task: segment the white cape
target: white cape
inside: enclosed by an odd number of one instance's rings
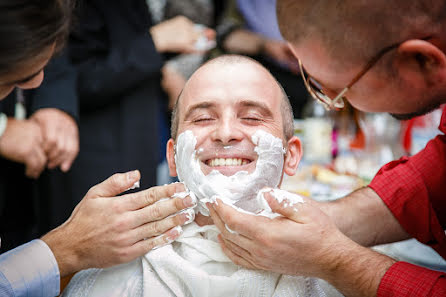
[[[200,227],[194,223],[184,227],[184,233],[177,241],[169,245],[154,250],[132,262],[105,269],[89,269],[77,273],[63,292],[62,296],[156,296],[200,297],[219,296],[261,297],[265,296],[343,296],[326,282],[320,279],[297,276],[288,276],[270,272],[249,270],[235,265],[225,256],[215,238],[220,233],[215,226],[208,226]]]

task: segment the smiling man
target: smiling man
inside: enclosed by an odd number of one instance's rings
[[[317,276],[328,280],[347,296],[446,296],[446,273],[430,270],[386,257],[364,247],[403,240],[412,237],[436,250],[442,257],[446,259],[446,201],[445,197],[446,159],[446,109],[439,124],[440,134],[429,142],[423,150],[414,156],[401,158],[382,167],[369,185],[337,201],[319,204],[346,236],[332,235],[330,222],[317,217],[319,210],[315,208],[295,211],[272,201],[272,209],[287,216],[290,220],[262,222],[257,218],[242,215],[223,205],[217,205],[214,220],[220,219],[241,235],[235,235],[222,231],[225,252],[235,262],[250,268],[257,268],[284,273]],[[396,118],[405,119],[426,113],[446,103],[446,2],[441,0],[384,0],[368,1],[346,0],[277,0],[277,11],[279,26],[292,51],[299,60],[302,75],[310,95],[329,108],[342,108],[346,99],[358,109],[370,112],[389,112]]]
[[[284,219],[265,208],[264,198],[256,193],[265,186],[274,188],[280,185],[283,173],[294,174],[301,156],[300,141],[293,136],[292,113],[287,96],[269,72],[256,61],[242,56],[222,56],[207,63],[196,71],[186,84],[176,105],[172,119],[172,139],[168,142],[167,157],[172,176],[178,174],[191,195],[195,195],[201,201],[197,210],[206,215],[210,201],[223,201],[241,212],[255,214],[265,222],[275,215],[276,220]],[[184,228],[183,235],[170,245],[151,251],[142,258],[130,263],[104,270],[90,269],[77,274],[64,292],[64,296],[231,296],[308,296],[314,294],[321,296],[340,296],[338,292],[323,280],[306,277],[284,275],[264,271],[244,269],[234,264],[225,256],[218,243],[218,228],[212,224],[203,224],[203,218],[200,224],[192,223]],[[275,189],[269,193],[277,198],[281,195],[293,204],[304,204],[299,196]],[[219,226],[229,232],[221,221],[215,221]]]

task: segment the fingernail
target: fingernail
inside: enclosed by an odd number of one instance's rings
[[[166,233],[167,237],[168,240],[171,241],[175,240],[177,238],[182,234],[183,230],[181,226],[177,226],[173,228]]]
[[[136,181],[132,186],[127,189],[126,190],[126,191],[135,189],[140,187],[140,181]]]
[[[195,217],[195,213],[194,209],[186,209],[183,213],[183,215],[186,220],[184,224],[188,224],[194,221]]]
[[[135,171],[132,171],[128,173],[128,177],[130,180],[134,180],[134,179],[138,178],[139,171],[137,170],[133,170]]]
[[[183,199],[183,203],[185,207],[195,207],[197,203],[196,197],[194,195],[190,195],[188,196]]]

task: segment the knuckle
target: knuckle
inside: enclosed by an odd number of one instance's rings
[[[153,219],[157,219],[161,218],[162,213],[160,208],[159,205],[153,205],[150,209],[150,215],[152,218]]]
[[[120,176],[121,177],[119,173],[115,173],[117,174],[113,174],[110,178],[110,180],[111,184],[115,185],[119,185],[120,183],[120,178],[121,180]]]
[[[150,189],[150,190],[146,192],[144,196],[146,203],[146,205],[152,205],[156,200],[156,194],[154,189]]]
[[[263,258],[266,256],[266,252],[265,254],[264,249],[260,248],[254,248],[251,253],[257,258]]]
[[[130,252],[126,249],[125,248],[123,249],[119,249],[117,252],[117,257],[120,263],[121,262],[126,262],[131,256]]]
[[[115,230],[119,232],[125,231],[127,230],[129,225],[128,220],[127,220],[123,218],[120,218],[116,220],[114,224]]]
[[[175,226],[184,224],[184,218],[182,214],[178,214],[180,215],[177,215],[171,218],[172,225],[174,225]]]
[[[160,234],[164,231],[161,224],[159,222],[155,222],[151,224],[151,229],[152,233],[157,235]]]
[[[47,142],[50,147],[54,147],[59,148],[60,146],[60,144],[58,143],[56,138],[52,136],[49,136],[46,141],[47,141]]]
[[[176,210],[181,210],[185,208],[183,201],[183,199],[181,198],[174,198],[173,200],[174,206]]]

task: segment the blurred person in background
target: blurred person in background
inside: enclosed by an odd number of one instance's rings
[[[134,194],[115,197],[129,188],[140,179],[140,174],[137,170],[123,174],[117,174],[91,189],[64,224],[46,234],[40,239],[34,240],[0,255],[0,296],[57,296],[60,290],[60,278],[76,271],[90,267],[104,267],[126,262],[146,253],[154,247],[164,244],[179,236],[181,229],[172,230],[173,227],[184,224],[189,218],[183,214],[171,215],[182,209],[195,206],[192,197],[172,199],[157,203],[161,198],[171,197],[174,193],[184,191],[184,187],[179,184],[154,188]],[[44,69],[52,57],[63,45],[70,21],[71,9],[70,2],[58,0],[0,0],[0,95],[1,101],[16,88],[31,89],[39,87],[43,81]],[[53,167],[60,166],[62,170],[69,170],[71,159],[60,157],[66,154],[58,154],[60,148],[46,151],[49,162],[40,160],[46,158],[41,146],[47,147],[44,140],[55,140],[53,133],[60,129],[60,122],[70,123],[71,118],[67,121],[59,121],[55,127],[47,127],[49,118],[56,117],[60,113],[44,112],[44,119],[40,119],[36,111],[33,115],[40,124],[25,120],[16,120],[0,112],[0,140],[4,148],[15,147],[18,151],[13,152],[11,159],[25,163],[26,175],[37,177],[45,166]],[[42,101],[38,100],[36,106],[41,111],[48,111]],[[31,152],[26,144],[27,137],[34,140]],[[18,214],[18,220],[23,219],[27,214],[23,212]],[[24,109],[16,113],[23,117]],[[18,184],[18,187],[28,187],[28,184]],[[55,97],[46,97],[44,91],[41,95],[46,99]],[[76,155],[70,150],[61,150],[72,154]],[[19,191],[9,193],[14,197]],[[98,226],[97,221],[105,223]],[[27,200],[21,206],[26,207]],[[6,108],[1,111],[10,112]],[[8,212],[8,208],[1,211]]]
[[[297,59],[294,57],[287,44],[283,39],[279,30],[275,10],[276,0],[232,0],[227,3],[223,20],[218,24],[217,31],[217,41],[220,49],[227,53],[234,53],[247,55],[255,59],[265,66],[281,84],[290,98],[290,100],[295,118],[302,118],[302,112],[304,107],[308,100],[308,96],[303,82],[297,80],[299,75]]]
[[[50,62],[45,69],[46,79],[39,88],[32,90],[24,90],[17,88],[10,95],[0,102],[0,111],[8,117],[6,128],[0,140],[0,237],[4,240],[0,250],[4,252],[43,234],[62,223],[69,217],[74,205],[64,194],[63,185],[64,179],[61,175],[69,170],[78,152],[79,142],[78,130],[76,121],[77,115],[77,99],[75,89],[75,73],[64,53]]]
[[[86,190],[115,171],[127,171],[138,167],[142,174],[141,187],[145,188],[155,185],[157,168],[160,161],[161,132],[167,129],[164,111],[167,104],[167,97],[161,86],[162,71],[165,60],[164,54],[201,52],[196,46],[197,40],[203,35],[202,31],[196,29],[195,24],[184,16],[177,16],[168,20],[155,24],[153,20],[152,11],[144,0],[120,1],[110,1],[89,0],[78,4],[78,21],[71,34],[69,41],[70,58],[78,71],[78,81],[77,85],[80,107],[80,153],[70,174],[73,186],[71,190],[74,199],[80,199]]]
[[[160,162],[157,172],[157,184],[165,184],[177,180],[169,176],[167,163],[165,159],[165,152],[166,144],[170,136],[170,121],[171,111],[186,81],[191,75],[208,57],[208,51],[212,49],[215,45],[215,31],[211,29],[215,27],[224,6],[224,1],[218,0],[187,0],[183,1],[167,0],[146,0],[153,21],[153,25],[157,25],[165,21],[178,17],[185,17],[194,23],[195,29],[202,33],[194,43],[195,52],[189,52],[167,53],[163,54],[164,64],[161,70],[161,85],[167,96],[167,102],[163,101],[161,105],[161,116],[163,120],[161,124],[160,137]]]

